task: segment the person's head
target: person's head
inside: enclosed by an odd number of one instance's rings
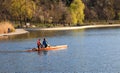
[[[45,37],[44,40],[46,40]]]
[[[39,41],[41,40],[39,39],[38,39]]]

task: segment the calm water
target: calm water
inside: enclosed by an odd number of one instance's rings
[[[89,73],[120,73],[120,28],[106,28],[102,29],[95,29],[79,30],[59,31],[44,31],[40,32],[40,31],[35,32],[31,32],[27,34],[15,36],[6,37],[6,39],[0,40],[0,73],[11,73],[15,72],[22,73],[20,72],[31,73],[38,73],[43,72],[41,73],[47,72],[51,73],[62,72],[67,73],[65,72],[69,72]],[[25,52],[18,52],[18,50],[26,50],[31,48],[36,47],[36,40],[39,38],[43,39],[45,36],[50,44],[51,45],[60,45],[67,44],[68,46],[69,47],[65,50],[52,51],[44,52],[33,52],[29,53]]]

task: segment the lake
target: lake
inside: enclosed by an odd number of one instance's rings
[[[70,72],[75,73],[77,72],[82,73],[119,73],[120,71],[120,28],[104,28],[100,29],[87,29],[77,30],[57,31],[30,31],[30,33],[25,34],[21,35],[11,36],[7,37],[6,39],[0,40],[0,73],[25,73],[50,73],[62,72],[66,73]],[[64,50],[51,51],[31,52],[18,52],[21,50],[27,50],[36,47],[36,42],[40,37],[41,41],[45,36],[50,45],[68,45],[68,48]]]

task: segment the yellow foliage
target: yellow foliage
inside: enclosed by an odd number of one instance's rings
[[[85,9],[84,3],[80,0],[74,0],[70,6],[70,10],[72,19],[72,23],[75,24],[80,23],[78,24],[82,24],[84,19],[84,15],[85,17],[84,12],[84,7]]]
[[[12,0],[11,3],[10,7],[10,11],[13,15],[14,16],[19,17],[23,16],[21,17],[27,16],[25,17],[31,18],[33,15],[34,11],[36,7],[35,3],[33,1],[29,0]]]

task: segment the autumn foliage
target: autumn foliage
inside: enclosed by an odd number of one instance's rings
[[[17,22],[20,21],[20,23],[33,22],[35,22],[44,24],[48,23],[46,24],[79,24],[83,23],[84,20],[103,20],[119,20],[120,18],[120,0],[0,0],[0,20],[8,20]]]
[[[10,22],[0,22],[0,34],[7,33],[8,33],[8,27],[10,30],[10,32],[14,32],[15,30],[13,26]]]

